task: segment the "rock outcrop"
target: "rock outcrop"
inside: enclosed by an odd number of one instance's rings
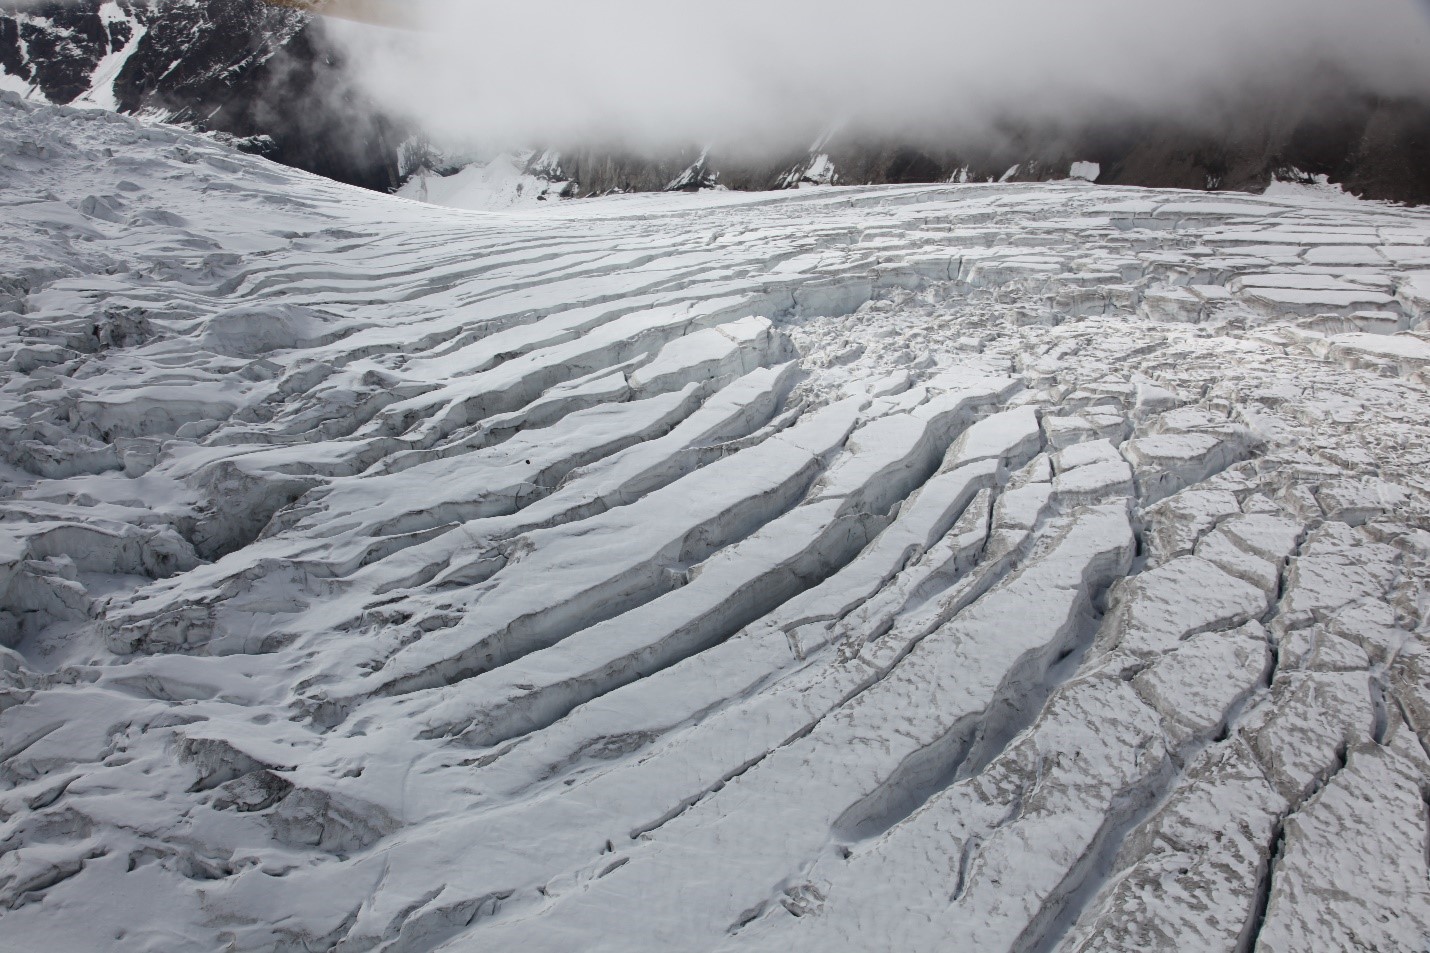
[[[398,149],[402,133],[353,85],[340,51],[327,38],[323,19],[258,0],[59,0],[21,5],[0,2],[0,65],[11,88],[28,86],[27,95],[58,104],[87,105],[157,118],[232,138],[243,148],[338,181],[389,191],[399,185]]]

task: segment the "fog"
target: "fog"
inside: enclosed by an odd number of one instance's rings
[[[331,20],[330,29],[346,49],[358,81],[381,105],[418,123],[437,137],[506,146],[597,141],[655,148],[686,143],[786,144],[838,123],[886,133],[975,131],[997,120],[1074,125],[1092,119],[1159,115],[1214,125],[1249,100],[1293,87],[1321,93],[1318,84],[1348,84],[1385,95],[1430,94],[1430,5],[1420,0],[1091,0],[826,0],[822,3],[740,0],[704,4],[625,0],[549,0],[540,4],[470,0],[409,0],[413,29],[399,31]]]

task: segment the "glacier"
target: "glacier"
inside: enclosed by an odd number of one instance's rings
[[[1424,950],[1430,942],[1430,213],[1287,186],[1261,198],[1069,183],[866,187],[631,195],[472,213],[344,187],[172,128],[0,97],[0,947],[66,950],[614,951],[719,950],[1237,951]]]

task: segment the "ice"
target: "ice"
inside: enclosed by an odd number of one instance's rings
[[[1285,839],[1257,948],[1273,953],[1310,949],[1415,949],[1430,935],[1430,873],[1423,844],[1430,835],[1422,792],[1427,763],[1424,751],[1414,744],[1361,745],[1348,754],[1346,765],[1307,806],[1286,822]]]
[[[255,358],[273,351],[312,347],[325,342],[331,322],[312,309],[279,304],[265,307],[236,308],[214,315],[208,322],[199,340],[202,346],[226,357]]]
[[[1260,587],[1233,576],[1201,556],[1180,557],[1128,580],[1115,592],[1102,637],[1109,648],[1140,655],[1161,653],[1200,633],[1239,626],[1263,616],[1272,595]]]
[[[1235,741],[1210,748],[1188,768],[1183,781],[1160,809],[1124,842],[1115,875],[1100,902],[1093,905],[1059,948],[1070,953],[1090,953],[1101,950],[1144,949],[1198,953],[1233,950],[1253,940],[1258,896],[1245,887],[1263,880],[1269,868],[1269,845],[1277,835],[1277,821],[1287,805],[1266,783],[1253,754],[1244,744]],[[1229,815],[1238,818],[1233,825],[1220,820]]]
[[[88,950],[949,950],[997,951],[1420,949],[1427,937],[1424,796],[1430,735],[1430,441],[1425,350],[1430,219],[1424,212],[1287,189],[1237,199],[1059,183],[810,188],[762,195],[712,191],[539,202],[515,159],[426,185],[466,191],[478,213],[355,191],[162,127],[39,106],[0,94],[0,722],[0,946]],[[832,181],[836,170],[816,162],[799,176]]]

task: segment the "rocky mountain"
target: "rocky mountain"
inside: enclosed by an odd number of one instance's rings
[[[317,174],[374,189],[389,190],[399,185],[397,129],[351,85],[340,54],[328,40],[322,19],[259,0],[70,0],[19,5],[13,0],[0,1],[0,86],[55,104],[87,105],[158,118],[234,138],[242,148]]]
[[[1310,181],[1324,178],[1362,197],[1416,204],[1430,203],[1430,106],[1422,102],[1383,99],[1332,86],[1315,91],[1285,90],[1224,109],[1214,120],[1140,119],[1061,127],[1010,124],[973,137],[943,136],[870,137],[842,131],[822,137],[807,150],[787,151],[754,159],[694,148],[654,158],[621,150],[582,147],[538,153],[529,172],[553,181],[574,183],[570,190],[581,195],[702,188],[719,185],[738,190],[782,189],[807,184],[905,184],[951,182],[1042,181],[1088,177],[1102,184],[1181,189],[1261,192],[1275,180]]]
[[[658,154],[614,146],[560,142],[530,151],[526,175],[551,189],[501,176],[501,187],[566,196],[726,187],[738,190],[782,189],[805,184],[899,184],[959,181],[1041,181],[1081,176],[1105,184],[1208,190],[1261,191],[1276,178],[1327,179],[1365,197],[1420,204],[1430,203],[1430,104],[1363,95],[1348,79],[1327,72],[1314,83],[1253,90],[1199,118],[1142,117],[1034,125],[1007,122],[976,134],[946,132],[872,136],[846,131],[820,137],[811,147],[735,151],[699,144]],[[246,148],[320,175],[378,190],[396,190],[410,171],[451,175],[468,164],[434,158],[426,149],[404,155],[402,144],[414,130],[379,110],[353,83],[343,55],[330,40],[322,18],[259,0],[71,0],[19,5],[20,0],[0,0],[0,85],[57,104],[86,104],[157,117],[235,138]]]

